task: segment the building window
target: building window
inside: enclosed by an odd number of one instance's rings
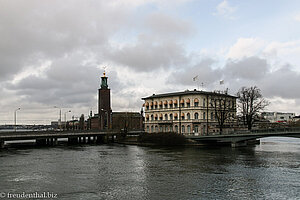
[[[205,104],[206,99],[204,97],[203,102],[203,107],[205,107],[206,103]]]
[[[212,111],[211,113],[211,120],[215,119],[214,118],[214,115]]]
[[[146,106],[146,110],[149,110],[149,106]]]
[[[173,104],[169,104],[169,108],[173,108]]]
[[[146,132],[149,132],[149,126],[146,127]]]
[[[183,112],[181,115],[181,119],[184,120],[185,118],[185,116]]]
[[[198,131],[198,125],[195,125],[194,128],[194,132],[197,133],[198,133],[199,129]]]
[[[194,106],[197,107],[199,106],[199,101],[196,97],[194,100]]]
[[[205,121],[205,117],[206,113],[204,111],[203,113],[203,118]]]
[[[182,134],[183,133],[185,132],[185,128],[184,125],[182,125],[181,130]]]
[[[168,132],[168,126],[165,126],[165,132]]]
[[[169,115],[165,114],[165,120],[168,120],[168,116]]]
[[[199,118],[199,114],[197,112],[194,114],[194,118],[197,119]]]
[[[187,133],[190,134],[191,132],[191,128],[189,124],[187,127]]]
[[[160,132],[163,132],[163,128],[164,127],[160,126]]]
[[[155,126],[155,132],[158,132],[158,126]]]
[[[152,114],[151,116],[151,121],[155,120],[154,119],[154,116]]]
[[[175,125],[175,132],[178,133],[178,127],[179,126]]]
[[[170,114],[170,120],[173,120],[173,114]]]
[[[190,103],[186,103],[186,105],[189,109],[190,106]]]
[[[170,132],[173,132],[173,126],[171,124],[170,128]]]
[[[155,109],[159,108],[157,107],[159,106],[155,105]]]
[[[154,130],[154,127],[152,125],[151,127],[151,131],[153,134]]]
[[[190,113],[187,113],[187,119],[190,120]]]

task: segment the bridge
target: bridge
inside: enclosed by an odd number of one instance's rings
[[[227,134],[203,135],[199,136],[191,135],[184,136],[188,139],[196,141],[200,143],[209,143],[226,144],[230,143],[232,147],[244,146],[255,140],[260,139],[258,138],[273,137],[289,137],[300,138],[300,128],[281,128],[277,129],[265,129],[248,131],[240,132],[238,131]]]
[[[115,131],[109,131],[103,132],[96,130],[95,131],[91,130],[71,130],[69,131],[32,131],[4,132],[0,133],[0,148],[4,148],[5,143],[6,141],[27,140],[35,140],[37,145],[45,146],[46,145],[51,146],[58,145],[58,138],[63,138],[67,139],[69,144],[75,144],[98,143],[104,143],[113,142],[116,137],[119,133]]]

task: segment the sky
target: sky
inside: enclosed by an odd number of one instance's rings
[[[14,124],[14,110],[21,108],[17,113],[17,124],[46,124],[59,119],[59,110],[62,109],[62,120],[89,114],[90,110],[97,114],[97,95],[101,77],[105,68],[111,93],[113,111],[140,111],[143,103],[141,98],[160,93],[197,89],[209,91],[228,89],[234,96],[241,87],[258,86],[263,95],[271,103],[265,111],[290,112],[300,115],[300,1],[296,0],[128,0],[12,0],[0,0],[0,124]],[[220,86],[220,80],[224,80],[224,84]]]

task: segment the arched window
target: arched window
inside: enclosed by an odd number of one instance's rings
[[[149,132],[149,126],[146,127],[146,132],[150,133]]]
[[[151,116],[151,121],[155,120],[154,119],[154,116],[152,114]]]
[[[165,114],[165,120],[168,120],[168,114]]]
[[[215,119],[214,118],[214,115],[212,111],[211,113],[211,120]]]
[[[194,128],[194,132],[197,133],[198,133],[199,129],[198,131],[198,125],[195,125]]]
[[[182,134],[183,133],[185,132],[185,128],[184,125],[182,125],[181,130]]]
[[[175,132],[178,133],[178,127],[179,126],[175,125]]]
[[[205,117],[206,113],[204,111],[203,113],[203,118],[205,121]]]
[[[190,120],[190,113],[187,113],[187,119]]]
[[[173,132],[173,126],[171,124],[170,128],[170,132]]]
[[[173,120],[173,114],[170,114],[170,120]]]
[[[199,114],[197,112],[194,114],[194,118],[197,119],[199,118]]]
[[[205,104],[206,99],[204,97],[203,102],[203,107],[205,107],[206,103]]]
[[[155,132],[158,132],[158,126],[155,126]]]
[[[187,127],[187,133],[190,134],[191,132],[191,128],[189,124]]]
[[[154,131],[154,127],[152,125],[151,127],[151,133],[155,132]]]
[[[168,126],[165,126],[165,132],[168,132]]]
[[[197,107],[199,106],[199,101],[196,97],[194,101],[194,106]]]
[[[161,125],[159,128],[160,132],[163,132],[163,127]]]

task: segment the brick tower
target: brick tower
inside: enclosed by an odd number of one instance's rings
[[[106,130],[111,129],[111,116],[112,110],[111,112],[110,93],[110,89],[108,88],[107,79],[108,77],[105,76],[105,70],[101,79],[101,83],[100,88],[98,91],[99,96],[98,97],[98,105],[99,123],[99,129],[102,130]]]

